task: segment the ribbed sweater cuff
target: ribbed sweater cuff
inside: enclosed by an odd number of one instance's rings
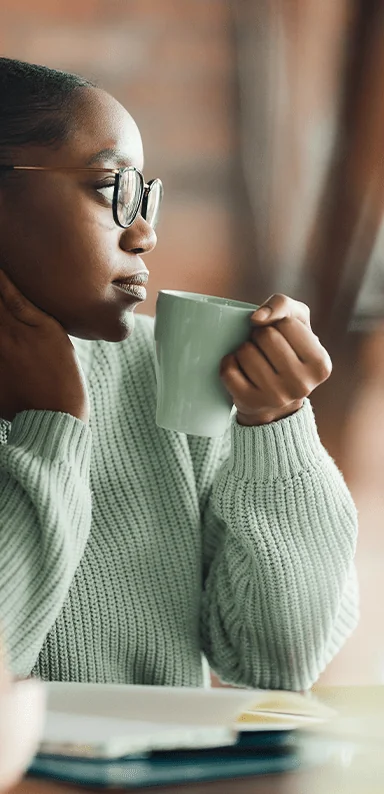
[[[302,408],[291,416],[269,424],[253,427],[243,426],[237,423],[236,413],[232,419],[232,440],[229,461],[229,471],[236,477],[240,479],[268,482],[277,479],[289,479],[302,471],[313,467],[320,458],[326,454],[319,437],[310,400],[306,399]]]
[[[89,426],[78,419],[69,414],[51,411],[29,410],[17,414],[13,421],[8,439],[7,444],[29,450],[33,455],[56,462],[65,462],[78,470],[81,476],[89,474],[92,436]]]

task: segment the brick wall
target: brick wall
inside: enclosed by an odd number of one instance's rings
[[[153,314],[157,290],[161,288],[177,288],[245,298],[242,274],[243,254],[239,253],[237,237],[241,187],[235,177],[238,143],[237,137],[235,57],[230,5],[224,0],[75,0],[3,0],[0,4],[0,54],[80,73],[97,80],[127,107],[139,125],[143,136],[146,160],[145,177],[161,176],[165,184],[166,196],[157,249],[147,260],[151,275],[148,301],[140,310]]]

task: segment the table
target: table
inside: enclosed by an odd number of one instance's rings
[[[245,779],[159,788],[133,789],[129,791],[144,794],[173,794],[177,791],[188,794],[254,794],[336,794],[384,794],[384,686],[349,687],[315,687],[314,691],[319,699],[336,709],[340,715],[336,720],[321,728],[317,735],[310,733],[305,741],[309,748],[309,752],[317,752],[319,748],[326,749],[327,760],[320,765],[309,769],[277,775],[258,776]],[[25,778],[8,794],[100,794],[108,789],[97,789]],[[112,789],[117,794],[124,790]]]

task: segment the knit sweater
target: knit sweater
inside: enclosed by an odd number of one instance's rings
[[[357,587],[353,561],[357,533],[356,510],[341,474],[319,440],[309,400],[291,417],[260,427],[243,427],[233,415],[226,434],[219,438],[201,438],[159,428],[155,423],[156,391],[152,318],[137,314],[133,335],[121,343],[73,340],[85,374],[91,401],[90,425],[65,413],[31,410],[18,413],[12,423],[0,420],[0,623],[13,673],[24,677],[31,673],[47,680],[193,686],[207,685],[207,671],[210,666],[223,681],[249,687],[303,689],[310,687],[355,627],[357,619]]]

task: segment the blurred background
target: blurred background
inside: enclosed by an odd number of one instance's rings
[[[162,177],[166,191],[157,247],[147,262],[151,274],[148,300],[140,310],[153,315],[158,288],[180,288],[262,303],[272,292],[283,292],[310,304],[313,328],[331,353],[335,368],[330,380],[313,394],[313,401],[321,439],[343,472],[360,512],[360,536],[357,559],[361,590],[361,620],[359,628],[321,678],[323,683],[384,683],[384,203],[384,2],[369,0],[80,0],[0,0],[0,54],[79,73],[97,81],[127,107],[140,127],[145,144],[145,178]]]

